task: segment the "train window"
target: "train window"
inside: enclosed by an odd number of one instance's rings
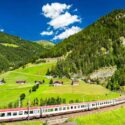
[[[19,111],[19,115],[23,115],[23,111]]]
[[[6,114],[8,115],[6,116],[11,116],[11,112],[10,112]]]
[[[34,110],[35,115],[36,114],[39,113],[39,110]],[[47,112],[47,109],[45,109],[45,112]]]
[[[14,111],[13,116],[16,116],[17,114],[17,112],[15,112]]]
[[[5,113],[0,113],[0,117],[5,117]]]
[[[48,109],[48,112],[52,112],[54,110],[52,109]]]
[[[76,109],[76,106],[74,106],[74,109]]]
[[[77,107],[80,108],[80,106]]]
[[[45,108],[45,112],[48,112],[47,108],[46,110]]]
[[[69,110],[69,107],[67,107],[67,110]]]
[[[28,113],[28,111],[25,111],[24,114],[27,115]]]
[[[81,104],[81,108],[84,108],[86,106],[82,105]]]
[[[66,107],[63,107],[63,110],[66,110]]]
[[[60,112],[62,109],[62,107],[60,107],[59,110]]]
[[[71,106],[71,109],[73,109],[73,106]]]
[[[92,106],[95,106],[95,104],[92,104]]]
[[[55,111],[58,111],[58,108],[55,108]]]
[[[33,114],[33,111],[30,111],[30,114]]]
[[[48,112],[52,112],[54,110],[52,109],[48,109]]]

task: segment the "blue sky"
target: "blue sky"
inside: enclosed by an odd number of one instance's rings
[[[115,9],[125,9],[125,0],[0,0],[0,30],[1,32],[5,32],[14,35],[19,36],[25,39],[34,41],[37,40],[51,40],[55,42],[60,41],[65,38],[77,32],[86,27],[98,19],[99,17],[104,15],[110,12]]]

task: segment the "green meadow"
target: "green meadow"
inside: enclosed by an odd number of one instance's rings
[[[12,102],[18,101],[21,94],[24,93],[25,93],[26,97],[24,101],[23,102],[23,106],[27,106],[27,103],[30,98],[30,100],[32,103],[35,98],[42,99],[40,98],[44,99],[53,97],[55,98],[59,97],[65,99],[66,99],[66,103],[70,103],[68,102],[72,100],[86,101],[90,101],[103,99],[107,99],[114,98],[119,96],[119,93],[109,91],[109,90],[99,85],[89,84],[87,84],[82,81],[80,81],[80,85],[78,86],[71,86],[71,80],[66,78],[58,79],[59,78],[54,78],[53,81],[55,80],[59,80],[64,82],[64,84],[65,85],[56,87],[50,86],[49,85],[49,81],[51,80],[46,77],[46,73],[48,69],[52,69],[50,68],[55,65],[56,61],[57,60],[52,60],[50,61],[45,62],[47,63],[34,64],[30,64],[28,65],[24,68],[20,68],[16,70],[10,71],[0,75],[0,79],[4,78],[6,82],[6,84],[2,85],[0,85],[0,108],[8,107],[7,106],[8,104]],[[34,81],[37,80],[43,80],[46,82],[42,85],[40,85],[40,86],[36,92],[31,92],[33,93],[29,94],[29,90],[35,85]],[[15,84],[17,80],[26,80],[26,84],[22,85]]]
[[[18,46],[15,44],[3,43],[1,43],[1,45],[11,47],[17,48]]]
[[[101,86],[97,85],[90,85],[83,83],[82,83],[78,86],[72,86],[67,84],[67,85],[55,87],[51,87],[47,85],[45,87],[44,85],[39,88],[35,94],[35,92],[30,94],[29,96],[28,95],[24,101],[25,105],[27,104],[29,98],[32,103],[34,98],[35,100],[36,96],[40,101],[41,98],[45,100],[47,98],[55,97],[54,98],[60,97],[64,99],[66,99],[66,103],[68,103],[72,100],[78,100],[82,102],[83,100],[83,102],[90,101],[105,99],[107,99],[114,98],[119,96],[119,94],[117,93],[110,92],[110,91],[106,89]]]
[[[70,120],[75,122],[79,125],[125,125],[125,117],[124,119],[125,113],[125,107],[121,107],[121,108],[110,111],[109,111],[98,113],[93,114],[85,116],[77,117],[73,119]]]

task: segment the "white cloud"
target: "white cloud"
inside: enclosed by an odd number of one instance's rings
[[[39,34],[41,35],[44,36],[42,35],[47,35],[48,36],[53,34],[53,31],[47,32],[49,31],[44,31]]]
[[[42,10],[45,17],[53,19],[57,17],[61,14],[66,10],[68,10],[71,6],[72,5],[68,5],[59,3],[54,3],[50,4],[47,4],[42,7]]]
[[[4,29],[0,29],[0,32],[4,32]]]
[[[40,33],[42,36],[45,35],[54,35],[56,36],[52,39],[55,40],[59,39],[61,40],[66,38],[80,31],[81,29],[79,27],[75,26],[73,26],[74,23],[78,23],[81,22],[81,18],[76,14],[71,14],[74,13],[79,10],[75,9],[72,9],[71,11],[71,6],[73,5],[69,5],[60,3],[55,2],[57,3],[52,3],[50,4],[48,3],[42,7],[42,12],[45,17],[50,19],[51,20],[47,23],[48,25],[47,31],[42,31],[44,32]],[[59,34],[63,29],[64,32],[60,34]],[[69,26],[72,26],[70,29]],[[52,30],[54,31],[49,31]],[[58,34],[60,35],[57,35]]]
[[[81,28],[80,28],[76,26],[72,26],[71,28],[67,29],[62,33],[54,37],[53,40],[61,39],[60,40],[67,38],[72,35],[77,33],[77,32],[81,31]]]
[[[61,15],[54,19],[49,22],[48,24],[54,28],[54,29],[63,28],[67,26],[76,22],[80,22],[82,20],[80,19],[79,19],[77,15],[71,15],[70,13],[66,12],[66,13]]]

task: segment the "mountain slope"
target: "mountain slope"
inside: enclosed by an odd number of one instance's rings
[[[51,50],[51,54],[47,53],[47,57],[48,56],[54,57],[61,56],[72,50],[77,49],[78,46],[80,46],[80,44],[86,44],[85,42],[86,40],[86,42],[91,40],[92,42],[93,43],[99,39],[100,38],[101,40],[103,42],[102,40],[107,39],[108,37],[114,40],[117,36],[114,35],[124,36],[124,21],[125,15],[124,17],[125,12],[124,8],[123,10],[116,10],[112,12],[107,15],[102,17],[94,23],[86,28],[84,29],[80,32],[72,36],[55,45],[54,49]],[[98,38],[96,37],[100,37],[99,38]]]
[[[54,47],[55,44],[49,41],[45,40],[42,40],[38,41],[34,41],[36,42],[40,45],[41,45],[45,48],[49,49],[53,47]]]
[[[119,71],[120,68],[125,69],[125,58],[124,59],[125,51],[124,41],[125,39],[125,10],[115,10],[107,15],[102,17],[97,21],[80,32],[64,40],[63,42],[56,45],[53,50],[51,50],[50,54],[46,53],[47,56],[51,56],[52,57],[64,55],[68,52],[71,51],[71,52],[67,57],[66,59],[58,61],[58,62],[55,68],[53,69],[52,70],[51,74],[53,75],[62,77],[63,76],[70,77],[74,74],[81,73],[84,75],[87,75],[97,69],[107,66],[112,66],[116,65]],[[123,83],[123,80],[119,81]],[[125,70],[121,71],[124,72]]]
[[[31,62],[35,60],[40,57],[41,52],[45,49],[39,45],[35,43],[24,40],[18,37],[14,36],[4,33],[0,32],[0,72],[19,67],[29,62]]]

